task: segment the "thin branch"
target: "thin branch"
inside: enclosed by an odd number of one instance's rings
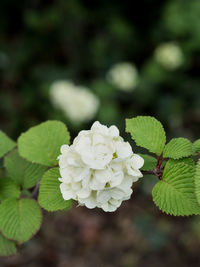
[[[31,197],[35,199],[37,199],[38,194],[39,190],[40,182],[38,182],[32,192],[32,193]]]

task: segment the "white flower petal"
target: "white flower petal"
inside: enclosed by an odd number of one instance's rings
[[[134,177],[132,178],[139,178],[143,176],[141,172],[138,170],[136,170],[132,168],[128,168],[128,174],[132,176]]]
[[[70,183],[72,180],[71,174],[70,170],[66,167],[64,168],[60,168],[60,174],[63,180],[63,182],[68,183]]]
[[[60,184],[60,188],[63,198],[66,200],[75,199],[75,193],[70,189],[65,185],[67,184],[62,183]]]
[[[125,192],[129,190],[128,189],[132,187],[132,182],[133,184],[132,178],[133,180],[132,176],[125,175],[125,176],[122,182],[118,187],[119,188]]]
[[[69,151],[69,145],[62,145],[60,150],[62,155],[64,153],[65,153]]]
[[[118,207],[109,203],[105,203],[101,205],[101,207],[104,211],[109,212],[114,212],[117,208]]]
[[[76,182],[72,182],[71,185],[72,190],[77,191],[81,190],[81,183]]]
[[[101,134],[95,133],[92,138],[93,142],[93,145],[102,144],[104,143],[104,138]]]
[[[123,197],[123,200],[127,200],[130,199],[131,195],[132,195],[133,191],[130,187],[125,193]]]
[[[132,165],[133,167],[134,165],[134,169],[140,169],[144,164],[144,159],[140,156],[136,154],[133,154],[132,159],[131,157]]]
[[[124,177],[124,175],[122,171],[117,171],[119,172],[115,172],[110,182],[110,186],[113,187],[120,185],[120,184],[122,181]]]
[[[108,135],[108,128],[104,125],[102,125],[99,121],[95,121],[97,122],[94,122],[91,128],[91,131],[95,133],[96,132],[100,134],[107,135]]]
[[[109,201],[110,204],[114,206],[119,207],[121,205],[122,201],[120,200],[118,200],[111,198]]]
[[[91,176],[90,175],[90,169],[86,167],[84,168],[80,167],[82,168],[75,168],[74,173],[74,181],[77,182],[78,182],[85,179],[85,177]]]
[[[103,191],[99,191],[97,194],[97,202],[103,203],[108,202],[108,201],[111,197],[109,190],[101,190]]]
[[[59,164],[60,168],[64,168],[68,166],[67,157],[67,155],[63,155],[63,154],[59,156]]]
[[[80,198],[88,198],[91,192],[91,191],[87,189],[83,189],[83,188],[79,191],[77,191],[77,196]]]
[[[90,180],[93,178],[89,175],[85,177],[81,182],[83,188],[88,188],[90,183]]]
[[[93,179],[90,181],[89,188],[93,190],[102,190],[104,188],[105,184],[106,183],[102,183],[98,181],[94,176]]]
[[[117,127],[113,125],[109,127],[109,135],[113,137],[118,137],[119,135],[119,131]]]
[[[123,198],[124,193],[121,189],[117,188],[112,188],[112,190],[110,190],[111,193],[111,197],[118,200],[122,198]]]
[[[116,153],[119,159],[124,159],[129,157],[133,154],[132,149],[129,143],[127,142],[123,142],[119,141],[121,142],[116,142],[115,149],[116,147]]]
[[[93,197],[89,198],[88,198],[84,200],[84,203],[87,208],[92,209],[96,207],[97,205],[97,203]]]
[[[101,183],[105,183],[104,184],[110,181],[113,175],[112,171],[109,169],[105,169],[103,170],[96,170],[94,175],[97,181]]]

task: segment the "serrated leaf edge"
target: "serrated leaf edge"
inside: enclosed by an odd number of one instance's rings
[[[199,213],[195,213],[195,212],[191,214],[181,215],[176,215],[170,212],[164,211],[160,208],[154,200],[153,195],[153,191],[156,185],[162,182],[164,182],[169,185],[173,187],[172,185],[168,183],[164,180],[163,179],[161,180],[157,183],[154,186],[152,190],[152,198],[153,202],[158,209],[164,214],[177,217],[187,217],[195,215],[200,215],[200,211]],[[188,165],[183,163],[178,163],[176,164],[183,165]],[[194,192],[195,198],[196,198],[195,189]],[[195,185],[195,178],[194,179],[194,187]],[[200,206],[197,200],[196,200],[198,205],[199,206]],[[180,193],[179,190],[178,193]],[[189,164],[188,166],[190,166]],[[195,177],[195,173],[194,176]],[[199,161],[200,163],[200,160]],[[164,173],[163,174],[164,176]]]
[[[132,138],[138,147],[140,147],[144,148],[144,147],[139,144],[138,143],[137,141],[133,139],[132,135],[127,129],[127,121],[132,119],[139,118],[150,118],[155,120],[160,123],[160,125],[163,130],[165,139],[165,145],[166,144],[166,135],[165,130],[161,122],[154,117],[152,116],[137,116],[133,118],[126,118],[125,121],[126,128],[125,126],[125,131],[130,134]],[[146,148],[144,149],[146,149],[150,152],[159,156],[162,154],[165,146],[164,145],[162,150],[160,154],[158,154],[151,150]]]

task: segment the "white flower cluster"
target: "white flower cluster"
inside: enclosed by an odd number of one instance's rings
[[[110,212],[115,211],[121,204],[123,200],[129,199],[132,193],[132,183],[137,181],[142,175],[139,169],[143,166],[144,160],[138,155],[133,153],[131,146],[128,142],[124,142],[123,138],[119,136],[119,129],[115,126],[107,127],[96,121],[92,126],[90,130],[81,131],[75,139],[71,146],[65,145],[61,146],[61,155],[58,157],[61,177],[59,179],[61,183],[60,188],[62,195],[65,200],[73,199],[78,201],[80,205],[84,205],[91,209],[97,207]]]
[[[167,42],[169,43],[164,43],[157,47],[155,51],[155,57],[158,63],[159,63],[165,68],[169,70],[173,70],[179,67],[183,64],[183,54],[181,48],[176,44],[172,42]]]
[[[124,91],[129,91],[133,89],[137,86],[138,82],[138,72],[136,68],[133,64],[126,62],[122,63],[119,63],[114,65],[109,71],[107,75],[107,80],[115,86]]]
[[[94,116],[98,109],[99,105],[99,101],[97,97],[86,88],[81,86],[77,86],[72,83],[73,82],[62,80],[60,80],[53,83],[50,88],[50,97],[53,104],[56,108],[61,109],[68,118],[74,123],[79,123],[91,120]]]

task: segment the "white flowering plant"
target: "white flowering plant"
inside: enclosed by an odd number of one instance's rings
[[[113,126],[108,127],[97,121],[93,123],[91,129],[81,131],[70,145],[70,135],[65,124],[59,121],[47,121],[31,128],[20,136],[16,143],[0,130],[0,154],[3,164],[0,182],[0,254],[5,256],[15,254],[18,246],[32,238],[40,228],[42,220],[42,209],[51,212],[60,210],[67,211],[75,205],[84,206],[90,209],[99,208],[106,212],[114,212],[126,200],[130,199],[133,192],[133,184],[147,174],[155,175],[158,179],[152,191],[153,202],[163,212],[170,215],[179,216],[200,215],[200,158],[200,138],[193,143],[185,138],[173,138],[166,145],[166,136],[162,124],[153,117],[145,116],[140,116],[126,120],[126,132],[130,133],[137,146],[145,148],[151,154],[136,154],[132,149],[131,145],[122,138],[117,127]]]
[[[158,46],[155,51],[155,57],[156,61],[166,69],[172,71],[180,67],[184,62],[184,56],[182,51],[179,45],[174,42],[166,42],[168,43],[163,43]]]
[[[115,86],[119,89],[123,91],[132,91],[138,84],[139,77],[137,68],[136,67],[134,64],[127,62],[119,62],[111,67],[106,76],[108,82]]]

